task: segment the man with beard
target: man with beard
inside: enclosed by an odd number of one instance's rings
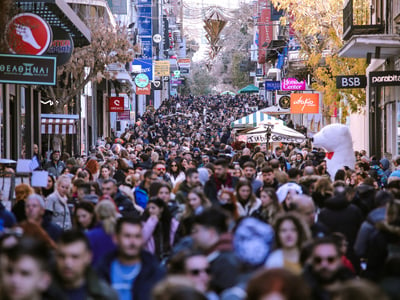
[[[309,259],[309,264],[304,268],[303,277],[309,285],[312,291],[312,300],[326,300],[331,299],[331,295],[332,289],[336,288],[343,282],[354,278],[354,274],[349,269],[344,267],[342,264],[341,256],[339,247],[331,237],[325,237],[327,238],[316,239],[311,248],[311,256]]]
[[[142,234],[142,225],[140,219],[126,218],[123,217],[117,220],[115,239],[117,246],[117,250],[105,256],[98,268],[99,275],[112,285],[112,286],[118,293],[120,300],[129,300],[134,299],[147,300],[151,300],[151,292],[156,283],[162,279],[164,274],[157,259],[151,254],[142,249],[144,242]]]
[[[274,170],[270,167],[266,166],[267,167],[263,167],[261,171],[262,174],[263,188],[265,188],[269,187],[274,189],[277,190],[279,184],[275,176]]]
[[[118,299],[116,292],[103,280],[101,280],[90,266],[92,259],[92,254],[89,243],[85,234],[80,231],[66,231],[61,236],[58,242],[58,246],[56,250],[56,273],[54,277],[54,283],[56,287],[59,287],[66,297],[66,299],[75,300],[93,299],[114,300]]]
[[[228,161],[222,158],[218,158],[214,163],[215,167],[214,169],[214,173],[206,183],[204,187],[204,191],[208,199],[215,205],[219,205],[218,197],[217,196],[219,191],[223,188],[229,188],[234,189],[238,180],[237,177],[232,177],[228,172]]]

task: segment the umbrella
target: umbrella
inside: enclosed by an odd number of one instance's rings
[[[259,92],[259,88],[251,84],[239,90],[238,93],[257,93]]]
[[[262,123],[269,123],[274,125],[278,125],[282,124],[283,126],[283,121],[276,118],[272,116],[266,114],[261,111],[258,111],[246,116],[232,122],[231,127],[236,128],[242,128],[255,127]]]
[[[271,137],[269,142],[276,142],[291,143],[289,142],[297,143],[301,143],[307,140],[305,136],[299,132],[286,126],[282,125],[274,125],[271,131]],[[249,131],[245,134],[247,138],[248,143],[266,143],[266,136],[267,128],[263,126],[258,127]]]
[[[271,115],[275,115],[290,114],[290,109],[284,109],[277,105],[273,106],[270,106],[261,110],[264,113]]]
[[[233,92],[229,91],[223,91],[225,92],[221,92],[220,95],[233,95],[231,96],[237,95]]]

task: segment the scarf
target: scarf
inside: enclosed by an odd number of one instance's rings
[[[223,188],[233,188],[232,176],[228,173],[226,174],[226,178],[224,182],[221,179],[217,178],[215,174],[214,175],[214,179],[216,184],[217,190],[218,191],[222,189]]]

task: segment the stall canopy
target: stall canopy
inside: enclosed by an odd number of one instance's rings
[[[238,93],[242,94],[243,93],[257,93],[259,92],[259,88],[251,84],[239,90]]]
[[[297,143],[301,143],[307,140],[305,136],[299,132],[286,126],[282,125],[274,125],[272,129],[272,133],[269,142],[274,142],[291,143],[289,142]],[[267,143],[266,131],[267,133],[267,127],[262,125],[252,130],[248,131],[238,139],[243,140],[249,143]]]
[[[221,95],[230,95],[232,96],[236,95],[234,92],[230,91],[224,91],[219,94]]]
[[[255,127],[260,124],[264,123],[268,123],[274,125],[283,125],[283,121],[276,118],[272,116],[266,114],[261,111],[258,111],[232,122],[231,127],[236,128],[244,128]]]
[[[273,105],[275,106],[270,106],[261,110],[263,112],[267,114],[276,115],[290,114],[290,109],[284,109],[277,105]]]
[[[76,134],[76,123],[79,119],[79,115],[54,114],[41,114],[41,134]]]

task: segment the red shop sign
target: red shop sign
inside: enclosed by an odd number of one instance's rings
[[[52,41],[52,30],[48,23],[40,17],[31,13],[23,13],[15,16],[6,26],[6,39],[11,52],[17,54],[40,55],[46,52]]]
[[[123,112],[124,110],[124,97],[109,97],[109,112]]]

